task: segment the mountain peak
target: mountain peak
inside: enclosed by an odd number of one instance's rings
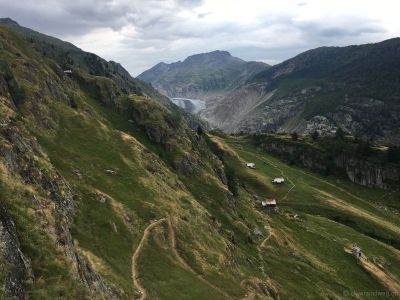
[[[4,18],[0,18],[0,25],[6,25],[11,26],[9,25],[16,26],[20,26],[16,21],[8,17]]]
[[[184,61],[180,61],[169,64],[160,63],[139,75],[138,78],[151,84],[162,93],[172,98],[206,99],[204,97],[214,97],[218,94],[222,94],[243,83],[256,74],[268,68],[268,65],[258,62],[250,63],[233,56],[228,51],[217,50],[210,52],[197,54],[187,57]]]
[[[231,59],[233,58],[231,54],[227,51],[219,50],[215,50],[215,51],[203,53],[192,55],[188,57],[184,60],[184,63],[201,61],[208,60],[216,60],[227,59]]]
[[[203,54],[211,56],[228,57],[232,57],[232,56],[228,51],[224,50],[216,50],[206,53]]]

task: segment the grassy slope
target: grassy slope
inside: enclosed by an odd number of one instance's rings
[[[103,260],[104,269],[111,280],[116,281],[128,294],[132,291],[130,261],[134,245],[140,238],[140,228],[144,228],[144,223],[162,214],[155,204],[157,193],[150,184],[145,185],[142,179],[147,173],[138,160],[139,155],[134,141],[132,147],[129,141],[124,141],[118,131],[114,131],[105,124],[101,124],[95,119],[90,120],[87,116],[77,114],[63,107],[62,112],[62,118],[57,132],[52,136],[42,136],[41,140],[53,162],[63,174],[79,190],[79,209],[74,230],[74,236],[79,242],[80,247],[90,252]],[[96,192],[106,195],[107,203],[101,203]],[[104,171],[108,169],[116,170],[118,175],[109,175]],[[74,172],[77,168],[82,174],[82,180]]]
[[[390,223],[395,232],[398,228],[398,221],[389,213],[378,210],[367,201],[362,201],[335,187],[311,175],[304,175],[301,170],[290,167],[244,144],[239,140],[228,140],[229,144],[237,151],[243,161],[232,155],[226,155],[226,163],[234,169],[242,186],[234,208],[230,208],[224,197],[227,190],[204,170],[196,176],[179,178],[161,161],[156,165],[166,176],[156,177],[146,170],[145,161],[157,159],[150,154],[145,155],[145,147],[132,137],[114,129],[120,124],[127,132],[146,140],[121,118],[86,99],[95,116],[74,110],[62,104],[56,104],[53,109],[59,117],[59,125],[55,130],[39,134],[39,140],[53,163],[78,192],[79,206],[74,229],[74,237],[83,251],[94,261],[99,272],[125,292],[127,296],[133,293],[130,264],[132,254],[148,221],[171,214],[178,216],[177,237],[177,248],[189,265],[208,280],[238,298],[243,297],[244,287],[261,294],[259,284],[255,278],[260,278],[271,292],[277,290],[281,296],[306,295],[313,297],[324,293],[340,295],[344,289],[357,290],[383,289],[357,263],[352,257],[343,251],[343,247],[355,242],[361,245],[368,255],[379,257],[385,263],[384,267],[393,274],[400,274],[395,262],[398,258],[398,252],[392,248],[367,237],[350,227],[343,226],[328,219],[320,202],[318,189],[328,193],[336,199],[346,201],[379,219]],[[176,299],[187,299],[189,294],[194,299],[215,299],[216,291],[211,289],[179,265],[167,245],[157,242],[152,235],[140,259],[143,285],[156,296],[167,300],[173,293]],[[281,170],[296,185],[285,201],[280,201],[280,207],[286,211],[300,213],[302,222],[294,222],[284,214],[268,215],[261,213],[245,191],[265,197],[283,198],[292,184],[277,187],[269,184],[271,178],[281,175]],[[266,236],[270,225],[275,234],[266,244],[266,248],[259,248],[262,238],[249,245],[246,241],[249,223],[261,229]],[[245,159],[255,161],[258,167],[256,171],[244,169],[242,163]],[[352,192],[362,197],[368,193],[365,189],[351,186]],[[226,240],[232,233],[235,237],[235,245],[230,251]],[[175,183],[181,180],[188,189],[176,189]],[[391,235],[390,230],[381,226],[377,233]],[[383,196],[380,191],[372,191],[370,199]],[[106,195],[106,203],[100,203],[97,192]],[[374,220],[360,218],[361,225],[370,223]],[[117,175],[106,174],[105,169],[117,170]],[[76,169],[82,173],[82,179],[76,173]],[[212,223],[211,216],[217,219],[216,223]],[[347,183],[343,183],[342,188],[347,189]],[[316,283],[320,289],[315,289]]]
[[[240,139],[227,140],[233,151],[221,140],[216,140],[225,150],[221,157],[226,167],[233,171],[239,185],[236,197],[228,196],[229,192],[211,169],[210,157],[203,157],[201,166],[192,174],[178,174],[172,164],[175,153],[170,153],[159,145],[151,142],[143,132],[129,121],[129,115],[117,114],[109,107],[102,105],[90,91],[67,80],[63,85],[66,90],[76,94],[77,109],[73,109],[61,101],[38,101],[34,111],[50,122],[38,127],[30,113],[30,106],[20,108],[26,117],[21,122],[32,131],[52,163],[71,185],[76,193],[77,208],[73,232],[75,243],[98,271],[128,299],[137,294],[131,281],[131,257],[151,220],[175,216],[176,249],[191,269],[218,288],[213,289],[182,266],[168,242],[169,234],[164,226],[154,228],[139,257],[140,280],[151,296],[163,299],[216,299],[221,296],[220,289],[235,299],[258,294],[260,298],[279,294],[281,298],[306,297],[313,298],[330,295],[342,296],[345,289],[356,291],[383,289],[343,248],[355,242],[361,245],[367,255],[378,257],[383,269],[395,276],[399,276],[399,252],[392,245],[397,245],[399,225],[396,215],[378,208],[374,203],[378,198],[387,197],[387,201],[394,201],[399,194],[386,195],[382,192],[317,177],[286,165],[247,145]],[[27,289],[33,298],[84,298],[84,288],[69,276],[68,267],[47,234],[40,229],[28,200],[30,196],[46,197],[41,190],[37,191],[6,172],[1,163],[2,193],[17,224],[24,253],[31,258],[36,279]],[[14,57],[2,57],[8,61],[15,60],[15,73],[25,89],[33,93],[38,87],[29,80],[39,81],[43,73],[50,78],[55,75],[16,37],[14,42],[23,53]],[[281,214],[267,214],[260,210],[252,195],[278,198]],[[291,180],[282,187],[272,186],[269,181],[283,172]],[[22,64],[25,60],[40,67],[34,79]],[[254,171],[243,168],[244,160],[257,162],[258,169]],[[289,213],[299,213],[301,221],[294,221]],[[263,237],[251,233],[254,228],[260,229]],[[105,170],[115,170],[116,174],[109,174]],[[288,194],[292,181],[296,185]]]
[[[139,270],[143,275],[142,279],[145,283],[145,287],[148,292],[148,298],[159,297],[162,299],[225,299],[218,291],[209,288],[205,283],[200,281],[193,273],[182,267],[171,250],[171,237],[166,224],[162,224],[165,225],[153,230],[145,248],[139,263]],[[168,270],[168,272],[162,272],[159,270]]]
[[[29,184],[22,182],[20,178],[7,172],[2,161],[0,161],[0,202],[8,211],[8,212],[15,221],[22,250],[31,260],[32,269],[35,276],[35,280],[27,280],[27,296],[31,299],[47,299],[63,297],[72,299],[75,298],[86,299],[87,294],[83,286],[74,280],[68,270],[69,265],[61,254],[51,237],[44,232],[42,228],[46,228],[46,224],[41,223],[40,216],[34,215],[35,203],[31,202],[34,199],[45,197],[44,192]],[[0,277],[1,283],[7,269],[7,265],[0,261],[1,268]],[[44,211],[48,211],[49,207],[43,207]],[[1,288],[0,290],[0,299],[1,297]]]
[[[384,269],[400,280],[400,251],[391,246],[392,242],[383,243],[377,240],[394,239],[397,243],[399,235],[400,223],[397,216],[383,209],[379,209],[374,203],[386,195],[384,191],[367,189],[352,184],[314,175],[300,169],[289,166],[247,144],[244,140],[231,138],[226,141],[244,160],[255,162],[257,166],[255,173],[262,174],[268,181],[283,172],[287,182],[276,191],[272,190],[268,197],[277,197],[281,213],[270,215],[272,227],[276,238],[269,241],[270,246],[263,252],[264,258],[271,277],[282,284],[287,295],[299,294],[310,296],[319,290],[314,289],[318,285],[320,294],[325,288],[328,295],[332,293],[338,296],[346,289],[353,291],[368,291],[384,289],[366,273],[353,257],[344,252],[344,248],[354,243],[360,244],[368,257],[377,257],[382,263]],[[290,216],[296,213],[300,216],[300,221],[295,221]],[[282,196],[294,185],[295,186],[284,200]],[[322,199],[327,198],[331,200],[330,205]],[[392,194],[391,198],[399,196]]]
[[[220,234],[209,235],[205,232],[200,234],[208,225],[210,215],[181,185],[177,187],[179,179],[170,171],[168,166],[155,157],[136,139],[113,128],[118,127],[138,136],[140,140],[147,141],[125,118],[119,117],[110,110],[104,109],[89,99],[86,100],[97,116],[93,117],[81,112],[76,111],[64,105],[55,105],[54,110],[60,118],[57,129],[44,133],[39,133],[39,141],[48,154],[52,162],[74,187],[78,195],[79,205],[73,235],[83,252],[97,264],[98,270],[128,296],[133,293],[131,278],[131,257],[145,227],[151,220],[172,215],[188,220],[180,226],[178,232],[179,238],[178,245],[187,257],[202,259],[204,270],[194,264],[193,267],[216,281],[225,281],[234,289],[235,285],[229,275],[209,270],[210,261],[218,264],[218,257],[224,254],[224,243]],[[189,286],[181,299],[186,299],[188,294],[199,295],[199,299],[215,292],[193,277],[193,286]],[[170,268],[163,268],[171,263],[165,260],[154,266],[158,271],[150,272],[143,280],[149,282],[157,282],[157,276],[169,276]],[[210,202],[217,193],[223,196],[223,192],[213,179],[210,184],[210,193],[204,193]],[[158,177],[149,173],[146,169],[146,162],[152,162],[162,174]],[[167,251],[159,259],[175,260]],[[107,200],[104,204],[99,201],[99,193],[104,194]],[[206,243],[200,249],[190,248],[194,242],[199,245]],[[106,174],[107,169],[117,170],[117,175]],[[162,289],[153,291],[161,296],[165,293]],[[154,148],[156,152],[161,150],[150,143],[149,148]],[[77,169],[81,174],[80,178],[76,173]],[[181,271],[177,270],[177,277]],[[235,292],[241,294],[240,289]],[[151,255],[145,252],[144,256]],[[200,183],[197,188],[201,189]]]
[[[51,218],[47,223],[43,223],[43,215],[53,209],[50,203],[43,201],[48,196],[45,191],[32,184],[23,181],[17,174],[11,173],[7,170],[5,159],[1,156],[0,161],[0,203],[15,222],[17,229],[22,251],[31,259],[32,270],[35,275],[35,281],[27,280],[27,295],[32,299],[49,299],[61,297],[86,299],[87,293],[82,285],[71,277],[68,264],[57,245],[52,234],[46,231],[48,224],[52,222]],[[16,33],[0,28],[0,37],[1,43],[0,60],[7,62],[12,66],[12,73],[18,78],[18,82],[13,78],[12,96],[17,103],[23,98],[15,97],[17,92],[21,92],[21,86],[27,91],[33,92],[37,90],[37,78],[46,76],[48,69],[42,66],[39,67],[38,57]],[[0,96],[0,117],[3,121],[10,117],[16,117],[15,111],[11,109],[6,97]],[[45,169],[48,167],[48,163],[44,158],[33,156],[35,163]],[[36,77],[31,81],[27,80],[31,67],[36,69]],[[4,138],[0,136],[0,145],[4,147],[13,147]],[[36,213],[36,206],[39,202],[43,204],[40,213]],[[19,125],[23,126],[19,120]]]
[[[133,138],[129,138],[112,128],[119,127],[145,141],[145,137],[137,133],[136,129],[112,113],[87,100],[91,108],[98,114],[95,118],[62,105],[56,105],[61,124],[56,131],[41,136],[40,140],[55,165],[79,192],[79,206],[74,233],[80,247],[99,261],[99,271],[110,281],[115,283],[128,294],[132,294],[130,262],[132,253],[149,221],[172,214],[178,216],[177,237],[177,248],[189,265],[206,279],[238,298],[243,297],[244,288],[262,295],[258,277],[272,295],[276,290],[283,298],[299,295],[313,297],[324,295],[342,295],[343,290],[359,291],[384,289],[343,249],[355,242],[363,248],[368,256],[378,257],[387,271],[397,277],[400,272],[398,265],[399,252],[392,247],[366,236],[363,227],[367,226],[378,236],[396,240],[399,223],[393,214],[379,209],[372,205],[373,200],[384,196],[383,191],[369,190],[347,183],[320,178],[296,168],[290,167],[238,140],[233,139],[226,142],[241,156],[226,155],[225,161],[235,172],[241,185],[234,209],[230,208],[224,197],[226,190],[213,176],[206,180],[207,172],[203,171],[196,176],[179,178],[171,172],[168,166],[161,162],[158,166],[171,182],[155,177],[147,172],[143,163],[148,159],[155,159],[151,156],[143,157],[143,145]],[[143,274],[140,280],[153,295],[167,300],[173,293],[176,299],[186,299],[190,294],[193,300],[215,298],[216,291],[210,288],[180,266],[165,241],[161,243],[152,235],[141,256],[139,268]],[[282,213],[269,215],[261,212],[249,194],[254,194],[264,197],[277,197]],[[261,229],[266,237],[272,228],[274,235],[260,248],[263,238],[254,238],[254,244],[247,244],[248,223]],[[357,211],[346,211],[322,202],[327,192],[335,203],[345,202]],[[283,175],[291,180],[282,187],[272,186],[269,182],[274,177]],[[344,215],[356,223],[345,226],[331,220]],[[244,160],[257,162],[257,171],[243,169]],[[174,182],[182,180],[187,188],[179,191],[173,189]],[[226,240],[232,233],[235,237],[235,246],[230,251]],[[94,191],[105,193],[107,199],[106,203],[99,202]],[[302,221],[293,221],[285,212],[299,214]],[[105,173],[105,169],[113,169],[119,173],[115,176]],[[291,182],[296,185],[287,196]],[[75,172],[76,168],[82,172],[82,179]],[[355,214],[360,210],[365,213],[360,217]],[[211,216],[217,219],[216,223],[212,223]],[[380,222],[388,222],[381,227]]]
[[[128,299],[135,293],[131,280],[131,258],[145,228],[150,220],[173,214],[183,221],[177,227],[177,247],[184,257],[194,259],[189,262],[193,268],[239,295],[243,293],[233,276],[220,270],[227,261],[221,258],[226,256],[226,237],[210,226],[212,211],[207,211],[187,189],[172,170],[171,166],[163,162],[160,157],[171,164],[171,153],[150,141],[145,134],[129,122],[129,116],[115,113],[112,107],[103,105],[95,93],[78,82],[65,78],[60,81],[40,57],[25,44],[16,34],[1,30],[6,42],[1,58],[13,65],[13,72],[16,78],[28,95],[26,103],[22,103],[18,112],[21,116],[20,128],[28,128],[38,141],[50,161],[72,186],[76,195],[77,206],[73,230],[74,241],[80,251],[107,280]],[[83,289],[68,273],[68,267],[62,259],[62,253],[57,253],[54,243],[40,227],[40,222],[25,212],[30,209],[28,198],[21,183],[10,192],[14,197],[9,197],[10,211],[16,221],[24,253],[33,260],[33,272],[37,276],[33,285],[27,287],[28,294],[33,293],[42,298],[55,298],[62,295],[68,298],[83,298]],[[217,194],[223,200],[226,189],[207,167],[195,176],[207,176],[209,190],[203,194],[211,203]],[[40,87],[44,78],[53,86],[74,97],[75,109],[51,95],[42,91]],[[215,292],[200,281],[193,294],[212,297]],[[34,78],[24,64],[36,67]],[[8,189],[12,184],[4,174],[2,181]],[[168,276],[169,269],[161,269],[157,272]],[[200,192],[203,181],[192,187]],[[109,169],[117,171],[116,175],[106,173]],[[39,101],[29,101],[37,98],[37,91],[41,96]],[[88,75],[92,80],[103,79]],[[32,191],[38,196],[40,191]],[[214,209],[222,209],[217,204]],[[191,294],[191,286],[186,293]]]
[[[203,253],[212,252],[223,256],[223,250],[219,251],[222,236],[194,235],[208,225],[208,216],[204,210],[185,189],[176,176],[162,160],[151,152],[168,157],[169,153],[149,141],[144,133],[131,125],[127,115],[116,114],[112,107],[105,107],[91,89],[86,89],[78,82],[65,78],[60,81],[40,57],[26,45],[24,41],[14,33],[1,29],[3,50],[0,58],[13,65],[13,74],[26,92],[28,100],[19,107],[20,127],[29,129],[53,164],[72,186],[76,195],[77,208],[72,233],[81,254],[87,257],[97,271],[126,298],[131,298],[134,293],[131,277],[131,258],[144,229],[150,220],[172,214],[178,217],[189,219],[192,214],[197,217],[178,233],[189,243],[196,239],[208,244],[195,254],[204,257]],[[69,275],[68,264],[50,236],[41,226],[44,217],[38,218],[34,216],[35,208],[29,202],[32,196],[44,198],[48,195],[23,184],[20,180],[7,173],[1,160],[1,180],[7,193],[2,189],[2,202],[7,200],[8,210],[16,221],[23,251],[31,259],[35,280],[27,288],[27,294],[35,298],[56,298],[83,299],[86,295],[84,287]],[[77,108],[73,109],[64,102],[41,90],[44,79],[51,85],[74,97]],[[203,296],[214,292],[200,284]],[[24,65],[36,67],[34,78]],[[1,116],[7,112],[6,105],[1,104]],[[40,93],[40,101],[29,101],[37,98],[36,92]],[[116,175],[106,173],[109,169],[117,171]],[[143,144],[131,136],[127,133],[133,133]],[[103,78],[86,75],[97,81]],[[169,269],[159,270],[168,274]]]

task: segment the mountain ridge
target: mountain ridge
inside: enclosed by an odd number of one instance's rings
[[[348,133],[366,139],[376,139],[386,143],[400,143],[400,89],[399,60],[400,38],[393,38],[382,42],[340,47],[320,47],[303,52],[279,64],[260,70],[224,85],[220,88],[216,82],[213,74],[218,73],[218,67],[210,66],[215,69],[202,73],[201,85],[196,82],[199,73],[189,71],[181,66],[184,62],[160,65],[153,79],[146,70],[139,76],[154,84],[155,88],[170,97],[195,98],[206,101],[206,108],[198,114],[213,126],[229,133],[246,132],[296,132],[304,134],[310,134],[315,131],[322,135],[333,135],[339,127]],[[246,70],[246,65],[242,64],[239,69]]]
[[[228,91],[245,82],[249,78],[260,71],[269,67],[269,65],[259,62],[247,62],[237,57],[233,57],[228,51],[216,50],[211,52],[196,54],[187,57],[186,59],[168,64],[164,63],[160,63],[139,75],[138,78],[153,85],[157,90],[171,98],[187,98],[200,99],[211,103],[216,101]]]
[[[85,52],[68,53],[63,45],[53,44],[41,36],[32,38],[0,25],[0,298],[37,299],[170,299],[182,300],[229,299],[343,298],[344,292],[369,290],[396,293],[400,286],[398,256],[400,247],[399,192],[362,187],[340,177],[322,175],[284,163],[266,153],[269,136],[259,136],[258,143],[250,137],[215,136],[200,126],[188,126],[193,119],[148,85],[128,77],[99,57]],[[289,152],[311,141],[307,136],[292,142],[289,136],[277,135],[274,140],[289,140],[284,150]],[[356,242],[368,264],[349,253]],[[264,208],[265,199],[275,199],[278,207]],[[285,182],[279,186],[272,183],[276,177],[285,177]],[[245,162],[255,162],[256,169],[247,168]],[[71,65],[71,72],[64,72]]]
[[[72,69],[76,67],[82,68],[86,71],[90,72],[94,75],[111,78],[122,88],[132,92],[144,94],[156,99],[166,105],[170,104],[169,100],[164,96],[160,94],[143,82],[131,76],[128,71],[123,68],[120,64],[113,61],[107,61],[92,53],[86,52],[71,43],[36,31],[22,26],[15,21],[9,18],[0,18],[0,25],[8,27],[22,35],[32,46],[44,56],[58,61],[63,70],[59,70],[59,72],[68,69]]]

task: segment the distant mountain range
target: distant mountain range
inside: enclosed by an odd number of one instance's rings
[[[256,63],[247,63],[233,58],[226,52],[217,51],[208,54],[194,55],[184,61],[169,65],[161,63],[138,77],[149,82],[157,89],[168,96],[196,97],[200,99],[205,95],[205,100],[212,98],[213,102],[208,102],[206,109],[201,112],[201,116],[215,126],[227,132],[254,132],[265,131],[310,133],[317,130],[322,134],[332,134],[339,127],[352,134],[364,137],[399,142],[400,138],[400,39],[396,38],[373,44],[343,47],[323,47],[307,51],[293,58],[272,67]],[[236,70],[231,72],[221,72],[225,68],[232,71],[230,66],[234,61],[238,61]],[[221,84],[194,84],[198,79],[202,82],[218,82]],[[209,97],[212,90],[219,90],[218,97]],[[193,72],[203,65],[207,66],[204,72]],[[214,81],[215,74],[219,74],[219,81]],[[247,75],[234,77],[233,74],[243,74]]]
[[[174,98],[178,98],[201,99],[207,101],[221,98],[228,92],[243,84],[250,78],[262,71],[267,70],[270,66],[261,62],[247,62],[241,59],[234,57],[227,51],[212,51],[214,52],[198,54],[190,56],[184,60],[169,64],[161,62],[138,76],[138,78],[153,85],[157,90],[169,97]]]

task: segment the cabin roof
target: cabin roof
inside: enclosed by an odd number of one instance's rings
[[[261,204],[263,205],[261,206],[267,206],[276,205],[276,203],[277,203],[275,199],[265,199],[267,200],[262,200]]]

